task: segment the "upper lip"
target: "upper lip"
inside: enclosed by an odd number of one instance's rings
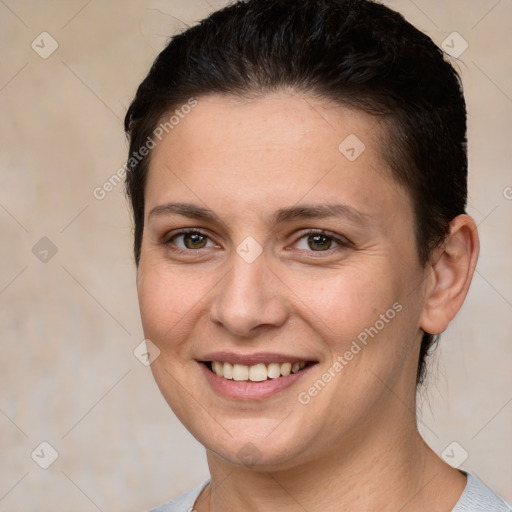
[[[217,352],[213,352],[197,358],[197,361],[202,362],[210,362],[214,361],[225,362],[233,364],[240,364],[249,366],[261,363],[267,363],[306,362],[318,362],[314,359],[301,357],[293,355],[278,353],[262,352],[246,354],[224,351]]]

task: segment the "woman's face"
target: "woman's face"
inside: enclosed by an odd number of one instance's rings
[[[137,282],[144,334],[161,352],[151,366],[160,390],[178,417],[201,443],[226,461],[266,468],[287,468],[343,449],[347,455],[364,440],[379,443],[404,431],[415,419],[408,406],[414,398],[416,370],[425,290],[424,273],[417,261],[413,213],[407,193],[392,179],[378,148],[384,144],[380,127],[372,117],[308,97],[281,92],[250,101],[218,95],[197,98],[198,103],[153,149],[145,194],[145,223]]]

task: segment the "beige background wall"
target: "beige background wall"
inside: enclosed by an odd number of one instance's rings
[[[134,91],[170,32],[197,20],[225,2],[209,0],[91,0],[0,0],[0,258],[0,511],[109,511],[140,512],[194,486],[208,476],[202,447],[183,429],[161,397],[149,371],[132,353],[143,338],[137,307],[131,251],[131,223],[121,184],[99,201],[92,193],[124,164],[126,147],[121,121]],[[458,63],[464,79],[469,111],[470,163],[470,212],[479,224],[482,251],[473,286],[463,309],[443,338],[422,405],[421,431],[439,454],[455,440],[454,458],[469,455],[461,467],[471,471],[512,501],[512,172],[512,81],[512,3],[508,0],[396,0],[387,2],[440,44],[455,30],[469,45]],[[52,449],[40,442],[47,441],[59,455],[46,471],[38,465],[51,461]],[[53,43],[43,32],[49,32],[59,47],[45,59]],[[462,39],[447,43],[461,50]]]

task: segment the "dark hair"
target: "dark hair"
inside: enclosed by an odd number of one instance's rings
[[[126,191],[133,207],[135,260],[138,266],[144,223],[144,194],[150,154],[140,158],[138,150],[147,144],[164,115],[194,98],[214,93],[251,97],[283,89],[306,93],[378,116],[384,123],[382,150],[393,176],[409,193],[415,216],[415,234],[419,263],[425,267],[433,251],[447,236],[451,219],[465,212],[467,192],[466,108],[459,76],[430,38],[411,25],[398,13],[378,3],[367,0],[250,0],[236,3],[213,13],[200,23],[173,37],[155,61],[148,75],[140,85],[125,117],[125,128],[130,140]],[[425,332],[421,344],[417,376],[417,385],[424,381],[426,356],[440,338]]]

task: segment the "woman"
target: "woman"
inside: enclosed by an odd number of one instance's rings
[[[156,382],[170,406],[189,431],[206,447],[211,479],[184,496],[154,509],[158,511],[304,510],[312,511],[416,511],[511,510],[507,504],[474,476],[450,467],[427,446],[418,432],[415,413],[417,388],[424,380],[426,355],[464,302],[477,260],[479,244],[475,222],[465,214],[467,190],[466,113],[459,77],[432,41],[392,10],[367,0],[251,0],[231,5],[172,39],[140,86],[124,120],[130,143],[127,189],[134,210],[137,283],[142,321]]]

